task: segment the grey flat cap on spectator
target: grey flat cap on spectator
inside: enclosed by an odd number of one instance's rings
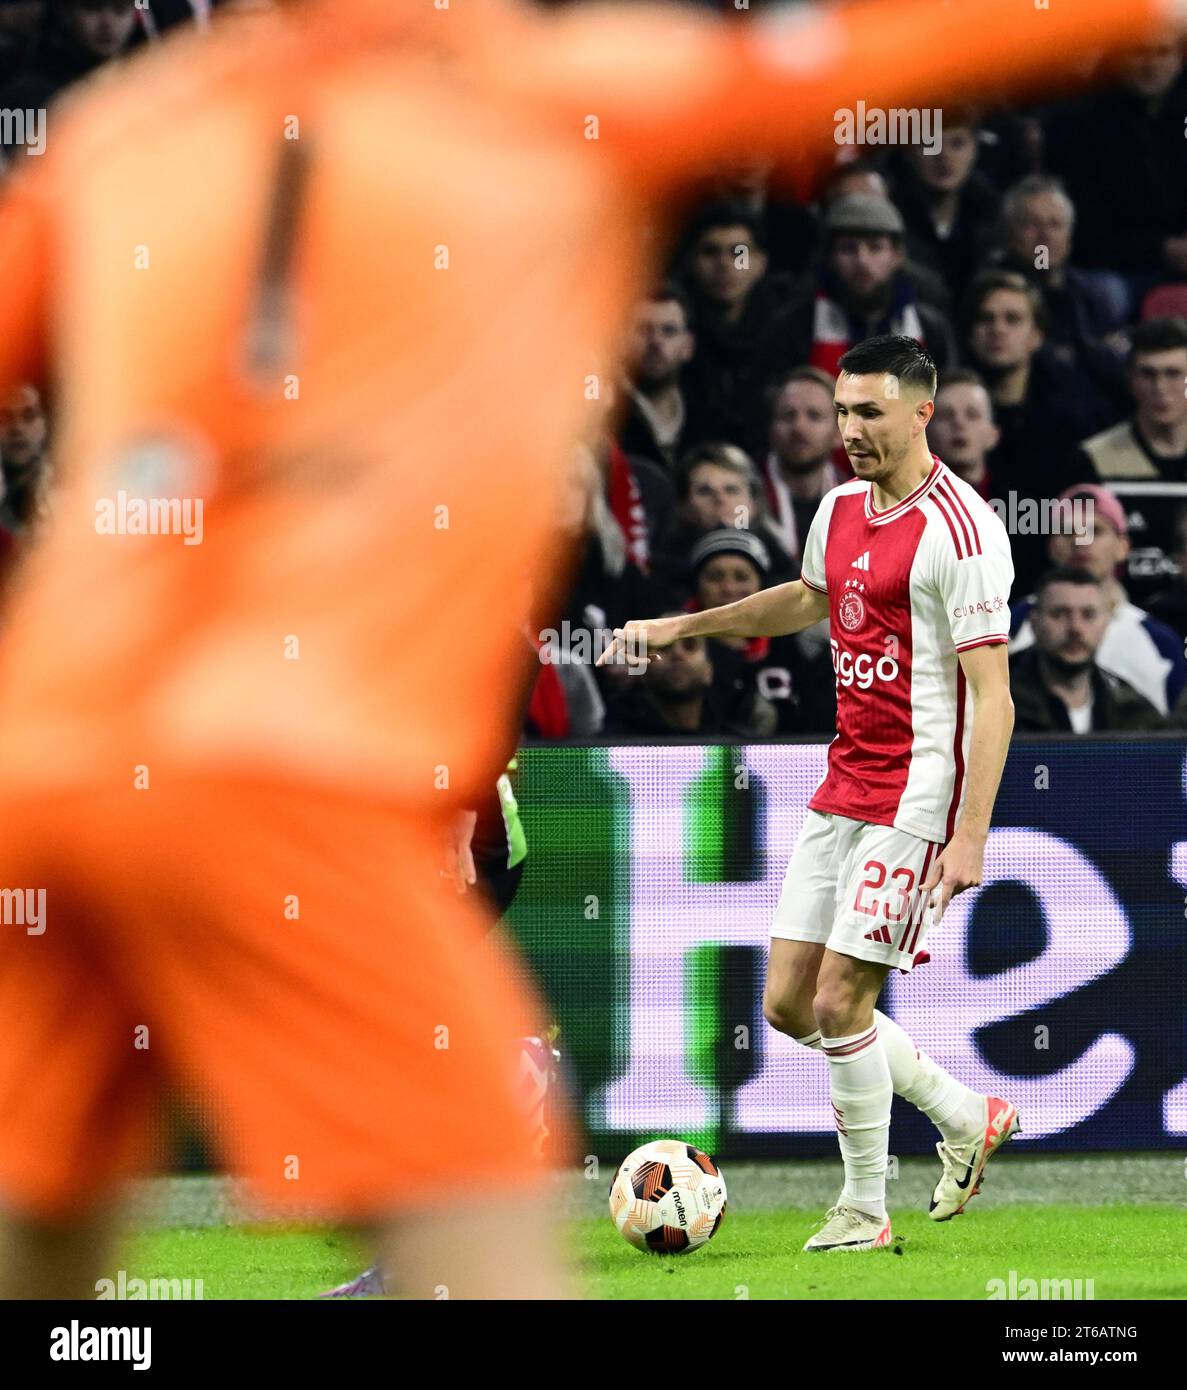
[[[694,575],[707,560],[718,554],[740,554],[751,560],[763,576],[768,575],[770,568],[770,558],[766,547],[760,538],[751,532],[740,528],[726,527],[714,530],[698,540],[690,551],[689,572]]]
[[[901,236],[905,230],[903,219],[894,204],[888,200],[867,194],[852,194],[836,200],[829,208],[825,216],[823,225],[826,232],[833,233],[839,232],[880,234]]]

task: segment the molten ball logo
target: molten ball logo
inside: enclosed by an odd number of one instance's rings
[[[865,609],[864,602],[859,593],[849,589],[841,597],[838,610],[839,621],[844,629],[848,632],[854,632],[861,626],[865,618]]]

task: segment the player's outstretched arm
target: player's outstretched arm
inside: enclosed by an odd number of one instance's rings
[[[670,188],[724,157],[761,152],[781,163],[835,150],[837,109],[934,106],[1023,91],[1038,77],[1058,76],[1086,55],[1125,42],[1135,43],[1178,20],[1176,0],[1083,0],[1039,5],[1036,0],[857,0],[853,3],[765,6],[726,18],[676,4],[586,4],[553,11],[515,37],[515,63],[504,61],[510,45],[489,52],[491,78],[552,107],[589,151],[609,150],[649,188]]]
[[[694,613],[632,621],[614,632],[613,640],[597,660],[599,666],[618,661],[648,663],[650,653],[686,637],[773,637],[794,633],[812,625],[827,616],[827,595],[797,580],[763,590],[734,603]]]
[[[1014,709],[1009,688],[1009,673],[1006,643],[976,647],[959,654],[959,661],[973,696],[973,716],[965,806],[951,839],[936,860],[924,886],[925,892],[941,887],[936,921],[941,917],[952,895],[982,882],[983,855],[994,805],[1014,724]]]

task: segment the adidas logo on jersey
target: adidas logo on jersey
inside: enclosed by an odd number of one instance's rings
[[[870,552],[866,551],[851,563],[851,567],[869,571],[870,567]]]
[[[888,926],[884,925],[871,932],[864,935],[864,939],[869,940],[883,944],[891,944],[891,936]]]

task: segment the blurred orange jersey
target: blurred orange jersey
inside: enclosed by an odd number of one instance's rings
[[[272,769],[429,803],[446,778],[460,792],[494,779],[517,683],[524,576],[547,577],[556,485],[585,423],[592,375],[607,372],[626,309],[657,265],[646,236],[657,203],[721,156],[765,151],[785,160],[831,146],[837,106],[965,95],[990,76],[998,88],[1154,21],[1157,0],[1088,0],[1037,12],[1032,0],[912,0],[726,21],[696,12],[612,5],[543,16],[500,0],[436,8],[424,0],[319,0],[170,44],[54,112],[48,153],[14,185],[0,216],[0,386],[52,367],[60,413],[56,450],[63,480],[50,536],[23,576],[0,643],[0,765],[9,784],[122,780],[153,758],[205,768]]]

